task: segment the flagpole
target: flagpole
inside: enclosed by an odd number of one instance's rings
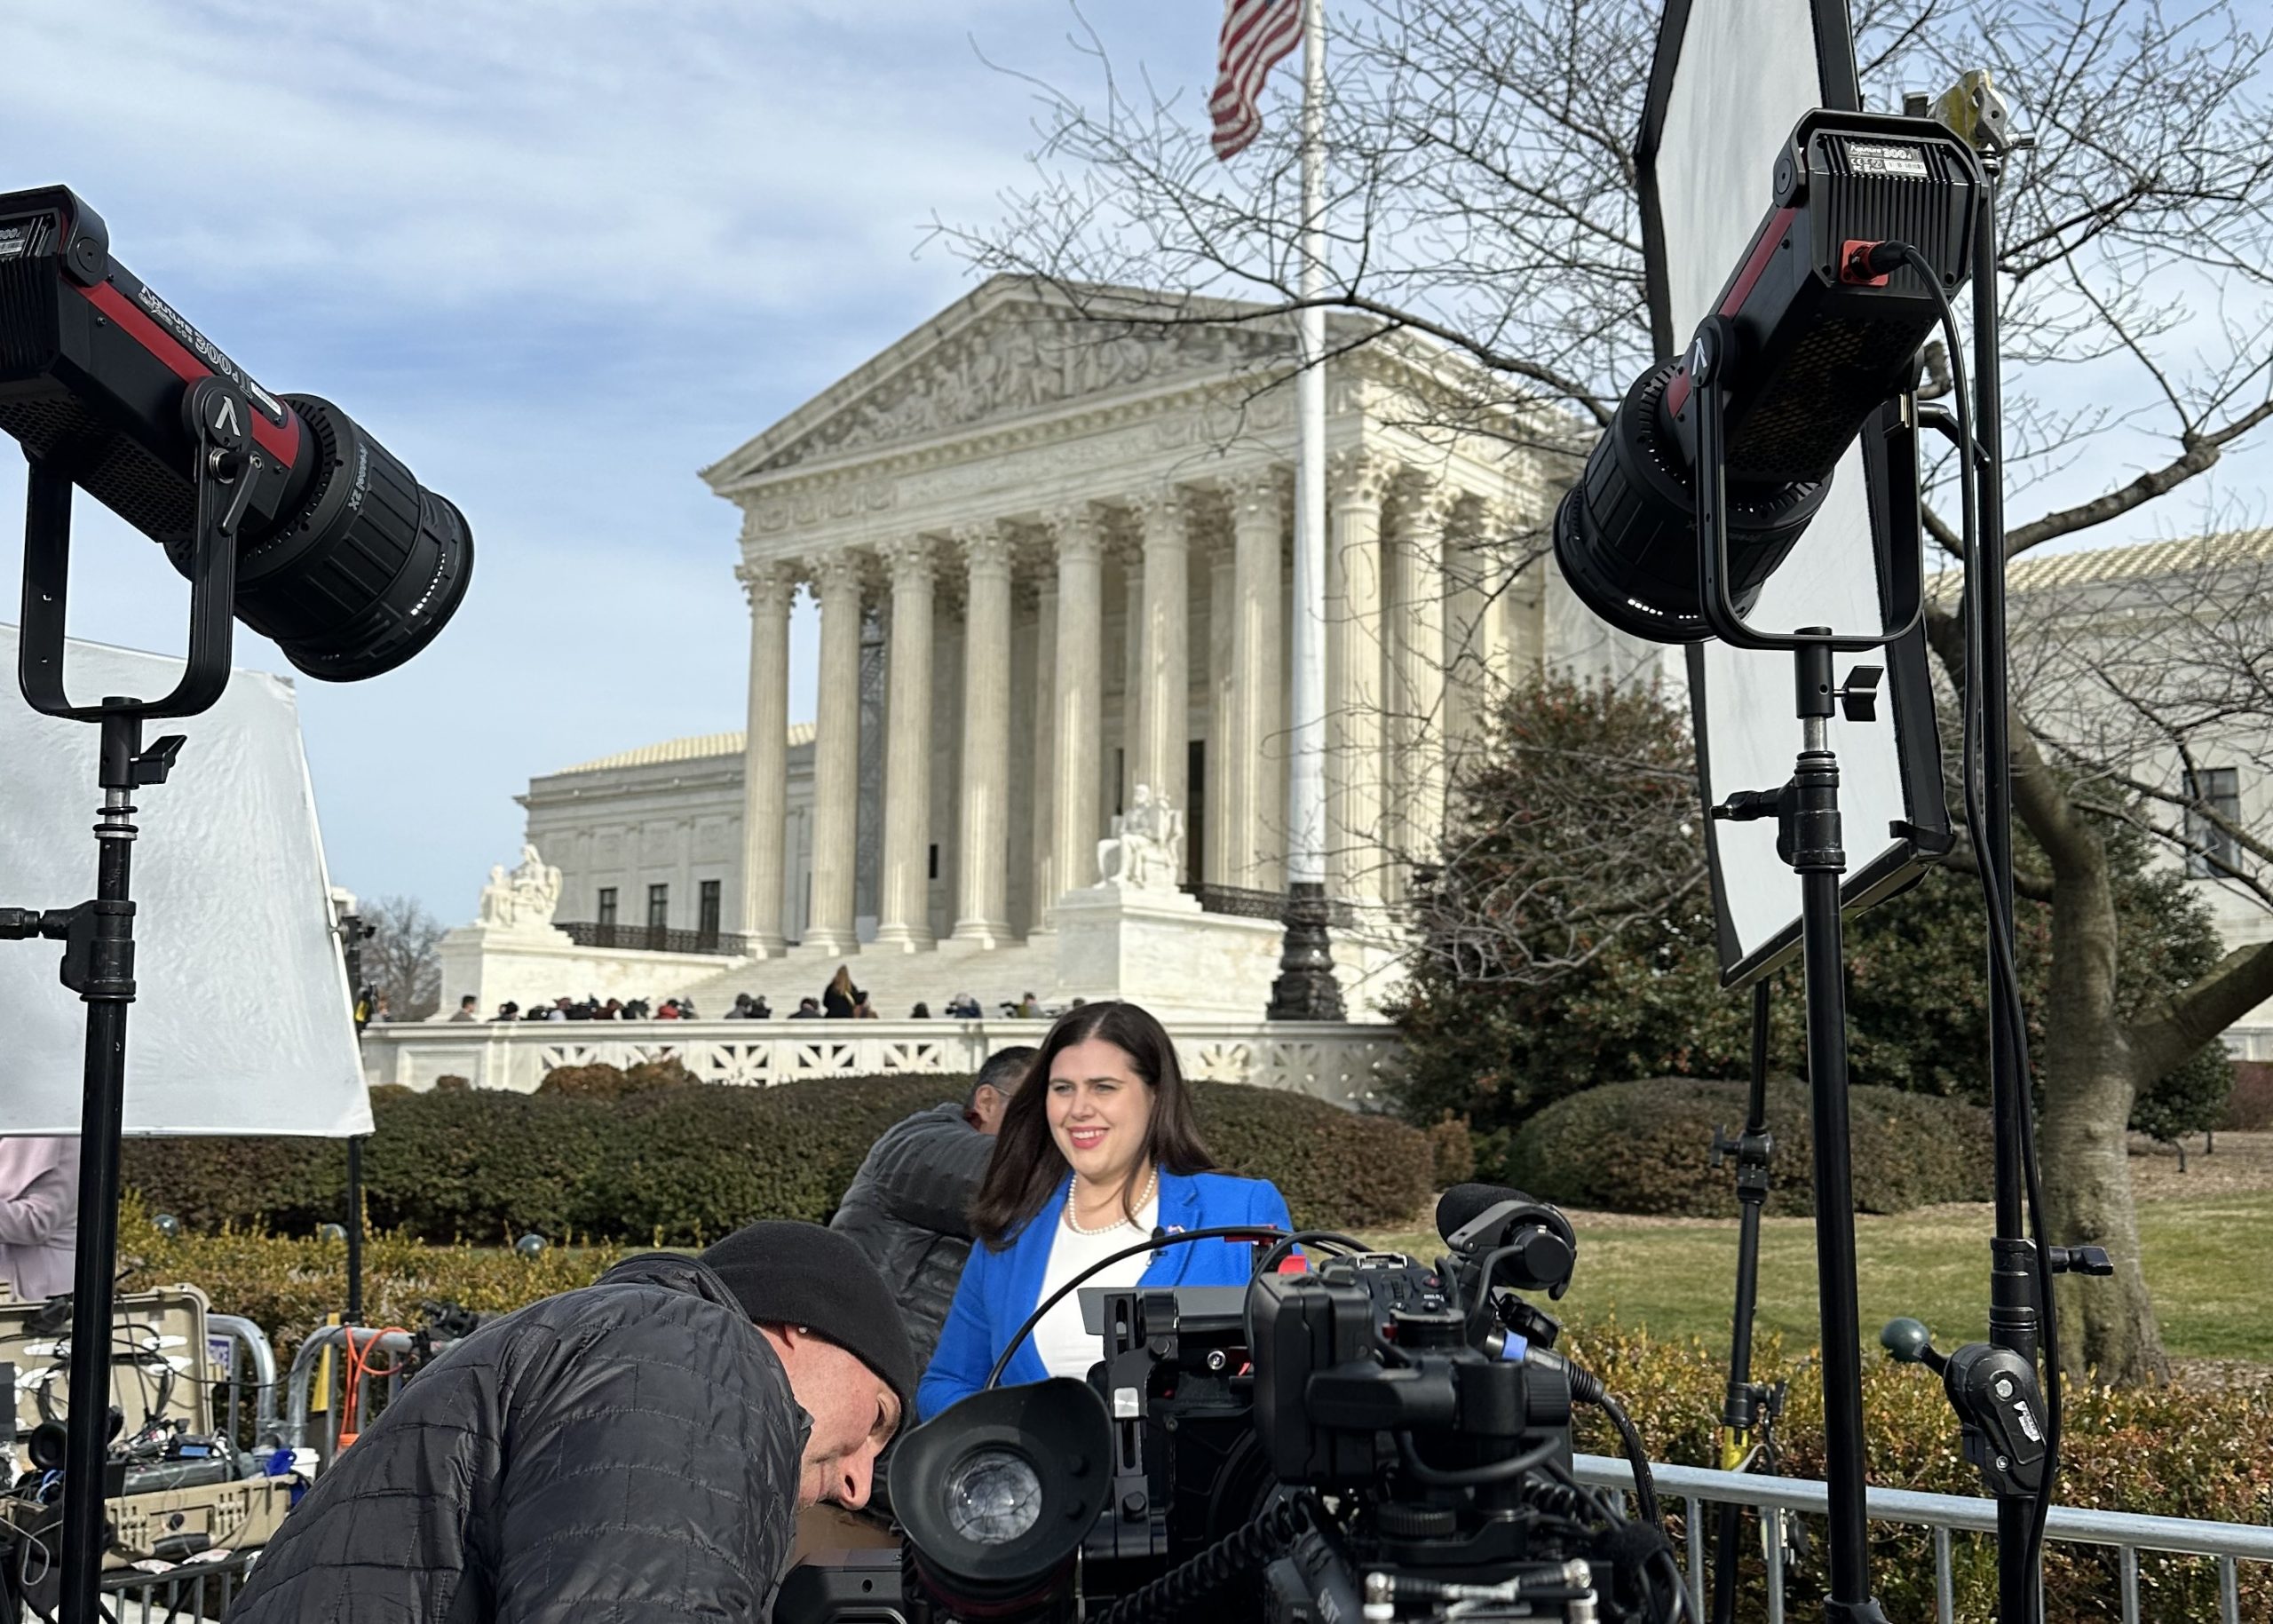
[[[1291,743],[1287,782],[1287,894],[1285,945],[1269,1013],[1273,1019],[1342,1020],[1344,1013],[1332,961],[1326,891],[1324,580],[1327,547],[1325,321],[1326,251],[1323,120],[1326,64],[1321,0],[1302,0],[1303,81],[1301,131],[1301,210],[1297,328],[1300,370],[1295,380],[1297,440],[1291,662]]]

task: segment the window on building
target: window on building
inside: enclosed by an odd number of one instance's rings
[[[596,923],[603,927],[613,927],[618,921],[618,890],[612,886],[598,889],[596,913]]]
[[[2189,848],[2186,870],[2189,878],[2220,877],[2230,875],[2238,854],[2228,828],[2241,821],[2237,769],[2207,768],[2185,773],[2184,790],[2190,804],[2187,811],[2186,833]]]
[[[928,846],[928,860],[927,879],[933,881],[939,880],[939,846],[934,842]]]
[[[715,945],[720,934],[721,922],[721,881],[715,879],[700,881],[698,905],[698,933],[706,945]]]
[[[669,887],[667,883],[653,883],[647,888],[647,925],[652,930],[659,931],[667,928],[669,921]]]

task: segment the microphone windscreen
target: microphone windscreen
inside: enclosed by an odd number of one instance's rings
[[[1492,1207],[1511,1201],[1532,1205],[1534,1199],[1522,1192],[1509,1187],[1481,1183],[1464,1183],[1447,1189],[1440,1198],[1436,1212],[1437,1227],[1440,1237],[1450,1242],[1451,1237]]]

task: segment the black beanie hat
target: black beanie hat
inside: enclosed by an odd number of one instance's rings
[[[761,1325],[804,1327],[854,1354],[889,1385],[900,1399],[903,1418],[914,1414],[918,1370],[900,1309],[867,1256],[847,1237],[812,1223],[774,1220],[754,1223],[728,1235],[702,1252],[699,1259],[722,1279],[753,1321]]]

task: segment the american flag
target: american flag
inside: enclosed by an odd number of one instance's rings
[[[1227,0],[1219,51],[1219,76],[1209,107],[1213,123],[1212,147],[1219,160],[1227,161],[1249,146],[1262,130],[1256,99],[1270,69],[1301,42],[1303,0]]]

